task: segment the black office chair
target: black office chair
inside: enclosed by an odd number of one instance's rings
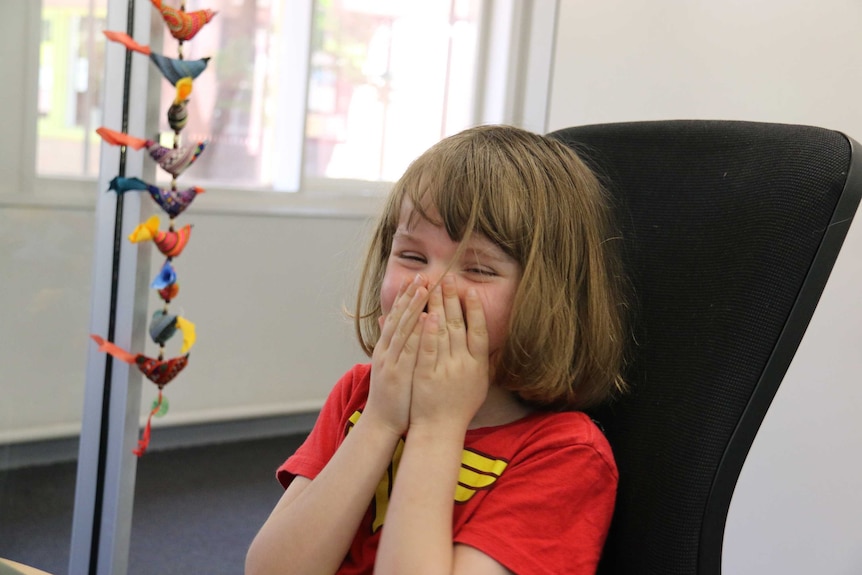
[[[603,575],[718,575],[721,571],[722,542],[729,504],[746,455],[811,318],[862,196],[862,174],[857,143],[838,132],[807,126],[741,122],[680,120],[581,126],[557,131],[550,134],[576,149],[608,184],[617,205],[625,266],[631,282],[635,344],[628,376],[633,390],[624,399],[593,414],[605,430],[614,450],[620,473],[617,507],[599,571]]]

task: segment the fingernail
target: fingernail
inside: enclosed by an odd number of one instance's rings
[[[471,287],[467,291],[467,296],[473,298],[479,297],[477,292],[476,289]]]
[[[421,274],[417,274],[414,279],[413,281],[414,285],[420,285],[423,283],[423,279]]]
[[[443,283],[447,285],[454,285],[455,281],[455,280],[454,276],[450,275],[447,274],[443,279]]]

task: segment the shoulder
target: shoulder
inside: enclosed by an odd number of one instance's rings
[[[541,414],[533,423],[530,429],[530,438],[536,449],[545,450],[575,451],[602,463],[612,475],[617,476],[617,469],[611,446],[604,434],[595,422],[586,413],[574,411]]]
[[[348,383],[353,386],[367,385],[370,380],[371,368],[371,364],[356,364],[342,376],[341,381],[345,383]]]
[[[330,393],[329,400],[338,400],[342,405],[346,405],[359,396],[367,396],[370,385],[371,364],[357,364],[345,373],[335,385]]]
[[[583,412],[568,411],[564,412],[537,412],[513,423],[494,428],[479,430],[473,435],[468,434],[467,448],[492,450],[498,453],[505,452],[506,458],[513,466],[522,465],[528,462],[539,460],[561,466],[590,464],[603,469],[606,473],[617,478],[617,469],[611,447],[604,434],[592,419]]]
[[[592,446],[601,451],[610,451],[610,446],[604,434],[595,422],[585,413],[578,411],[565,411],[563,412],[546,412],[536,413],[524,420],[526,431],[535,441],[543,443],[571,445],[575,444]]]

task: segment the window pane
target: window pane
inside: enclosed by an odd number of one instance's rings
[[[106,0],[43,0],[38,93],[37,163],[36,172],[41,175],[97,176],[99,143],[94,131],[99,125],[105,42],[102,33],[105,24]]]
[[[474,91],[479,2],[443,0],[412,2],[366,0],[318,1],[314,19],[304,162],[306,178],[338,178],[391,181],[398,178],[408,163],[430,145],[446,135],[465,127],[473,121]]]

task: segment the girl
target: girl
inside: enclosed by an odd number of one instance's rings
[[[277,471],[286,491],[250,547],[246,573],[518,574],[594,573],[616,500],[617,471],[608,442],[583,410],[622,392],[623,325],[615,259],[608,253],[610,233],[603,191],[595,177],[572,151],[558,141],[511,127],[484,125],[445,139],[417,159],[394,187],[370,245],[360,283],[355,320],[360,341],[372,364],[355,366],[335,385],[308,440]]]

